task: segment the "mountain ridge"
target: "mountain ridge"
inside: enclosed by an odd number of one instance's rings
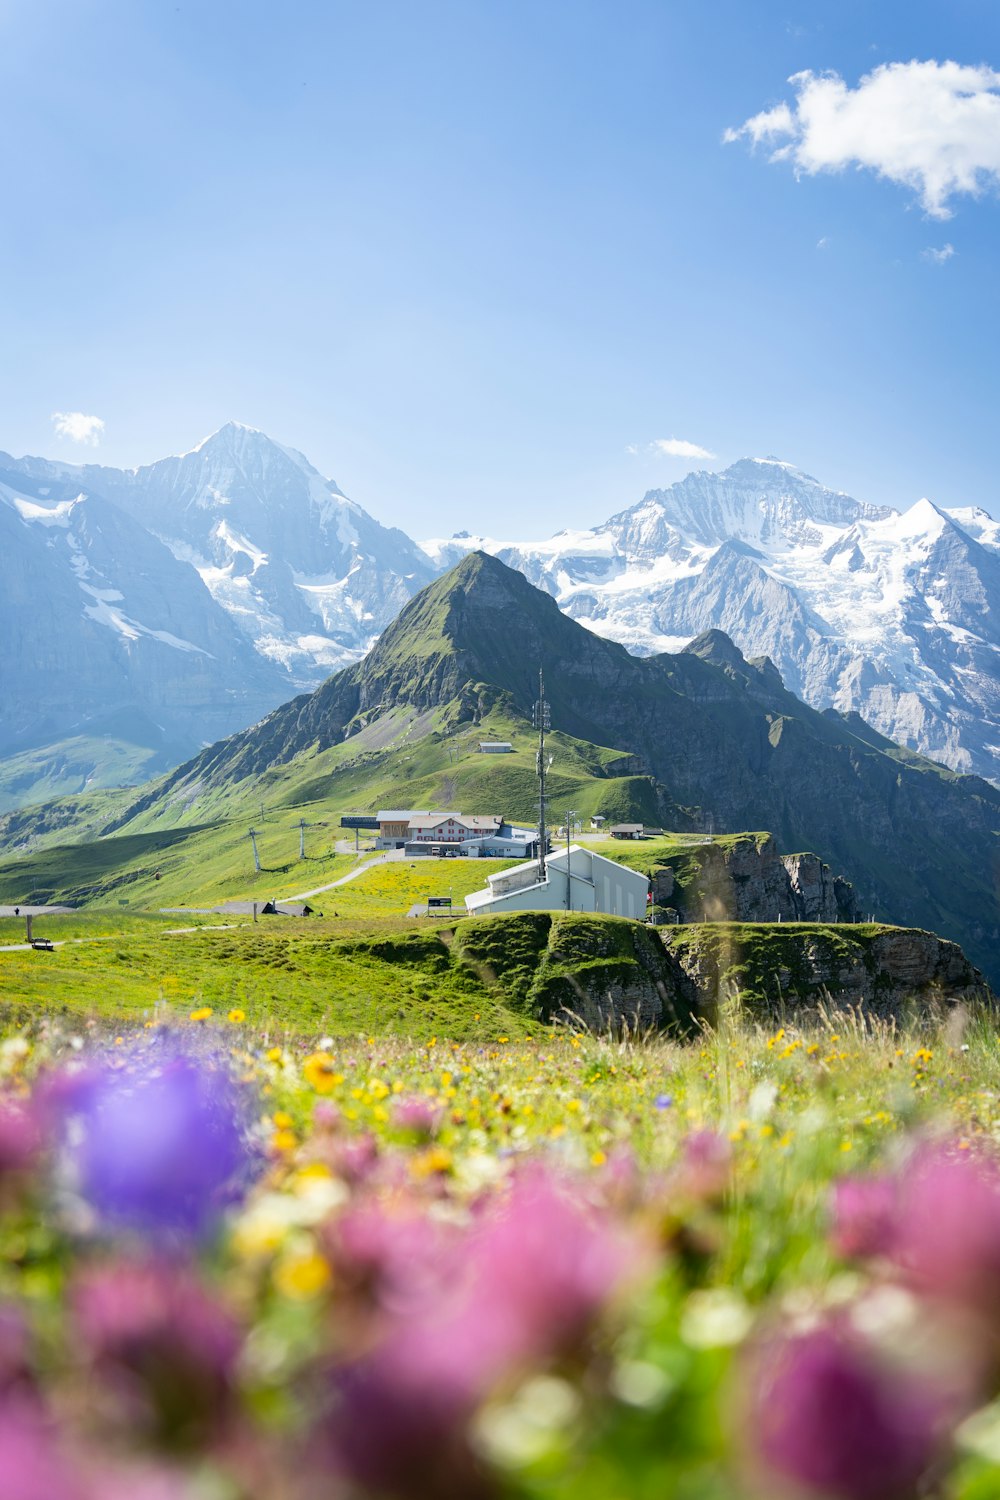
[[[638,658],[562,614],[553,598],[488,553],[472,553],[410,601],[365,659],[268,715],[261,723],[207,749],[131,806],[117,826],[181,796],[193,814],[210,788],[256,777],[345,740],[384,716],[406,708],[418,714],[434,710],[452,724],[475,725],[497,709],[527,720],[542,665],[554,726],[565,734],[633,756],[652,777],[662,824],[682,830],[768,828],[786,849],[813,849],[854,881],[863,907],[869,901],[905,925],[932,928],[961,943],[975,961],[996,971],[1000,937],[995,888],[1000,792],[979,778],[957,775],[910,752],[881,744],[865,724],[833,711],[817,712],[789,693],[770,659],[749,660],[721,631],[708,631],[681,654]]]

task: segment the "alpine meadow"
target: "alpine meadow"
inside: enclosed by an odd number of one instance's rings
[[[1000,519],[994,446],[1000,226],[1000,22],[986,2],[844,7],[517,0],[161,6],[153,0],[15,0],[0,14],[7,232],[0,240],[0,1417],[1,1500],[988,1500],[1000,1496]]]

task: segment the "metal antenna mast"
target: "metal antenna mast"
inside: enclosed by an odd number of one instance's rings
[[[566,817],[566,839],[567,861],[567,889],[566,902],[568,910],[572,910],[571,840],[573,827],[573,821],[576,815],[576,810],[568,810]]]
[[[538,857],[539,881],[543,883],[546,879],[546,802],[545,781],[546,773],[551,764],[551,756],[546,763],[545,744],[545,732],[551,728],[551,715],[549,703],[545,700],[543,671],[540,666],[538,675],[539,683],[539,697],[533,706],[532,719],[534,727],[538,729],[539,738],[536,759],[536,768],[539,781],[539,852]]]
[[[251,841],[253,853],[254,864],[256,872],[261,873],[261,866],[256,841],[258,835],[258,831],[251,828],[248,835]]]

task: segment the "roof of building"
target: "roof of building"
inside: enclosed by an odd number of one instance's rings
[[[609,831],[613,834],[617,832],[623,833],[628,832],[632,833],[636,832],[643,833],[644,825],[640,823],[621,823],[612,825]]]
[[[407,822],[413,818],[431,816],[427,810],[379,810],[376,815],[378,822]]]
[[[631,869],[617,860],[611,859],[579,844],[573,843],[568,850],[564,847],[547,855],[546,860],[547,867],[555,865],[557,867],[566,862],[568,854],[586,854],[592,860],[613,868],[616,873],[623,878],[636,880],[644,885],[648,885],[648,875]],[[537,868],[537,860],[532,859],[498,872],[491,873],[486,877],[488,882],[507,883],[522,872]]]

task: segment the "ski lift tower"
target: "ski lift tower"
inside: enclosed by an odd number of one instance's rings
[[[546,802],[545,779],[547,771],[551,766],[553,758],[550,754],[546,760],[545,734],[551,727],[551,715],[550,706],[545,698],[543,672],[540,666],[538,675],[539,685],[539,698],[533,705],[532,718],[533,725],[538,731],[538,747],[536,755],[536,767],[539,783],[539,850],[538,857],[539,881],[544,882],[546,878]]]
[[[299,849],[299,860],[305,860],[305,830],[308,828],[316,828],[328,826],[325,821],[310,823],[305,820],[300,818],[298,826],[300,834]]]
[[[248,835],[252,845],[253,856],[255,871],[261,873],[261,867],[256,840],[259,832],[251,827]]]

